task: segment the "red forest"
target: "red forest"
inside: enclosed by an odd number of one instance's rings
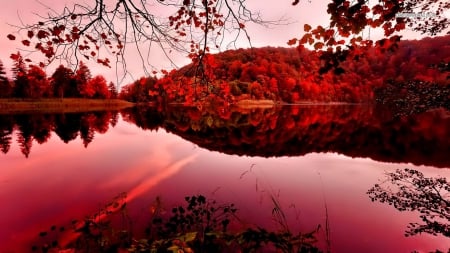
[[[399,96],[401,92],[407,92],[409,85],[419,90],[427,90],[422,96],[429,98],[439,96],[442,101],[449,101],[450,75],[450,35],[441,37],[429,38],[392,43],[387,39],[382,45],[363,51],[354,50],[354,54],[342,58],[346,58],[335,68],[323,73],[323,67],[329,63],[325,61],[327,52],[307,50],[303,47],[293,48],[276,48],[272,47],[230,50],[219,54],[206,56],[204,68],[200,71],[205,75],[199,77],[198,65],[192,64],[171,72],[163,71],[164,76],[159,79],[153,77],[143,78],[123,88],[121,97],[136,102],[166,102],[191,104],[197,101],[221,101],[229,103],[244,99],[268,99],[285,103],[306,102],[344,102],[371,103],[377,100],[385,100],[387,96]]]
[[[424,104],[431,103],[436,107],[447,107],[450,100],[450,35],[445,36],[393,43],[387,40],[381,45],[364,51],[352,50],[352,55],[342,56],[343,60],[329,71],[323,71],[324,66],[337,64],[328,62],[327,52],[307,50],[302,46],[295,48],[275,48],[271,47],[231,50],[218,54],[205,56],[203,68],[194,63],[177,70],[168,71],[162,70],[163,78],[143,77],[131,84],[124,86],[119,94],[120,98],[134,102],[147,102],[192,104],[211,101],[229,104],[245,99],[266,99],[284,103],[329,102],[372,103],[376,101],[381,103],[404,107],[408,107],[408,103]],[[14,62],[12,69],[13,81],[6,78],[4,65],[0,63],[0,97],[41,98],[53,97],[114,98],[118,95],[115,85],[100,75],[93,77],[85,64],[81,62],[75,72],[61,64],[49,78],[41,66],[27,64],[26,60],[18,53],[10,55]]]
[[[75,72],[65,66],[59,65],[51,76],[47,76],[47,74],[41,66],[35,65],[27,65],[27,61],[19,52],[11,55],[13,62],[12,70],[13,80],[9,80],[6,76],[5,66],[0,61],[0,98],[30,98],[34,99],[47,98],[63,98],[67,97],[76,98],[98,98],[102,99],[109,98],[116,98],[118,94],[116,87],[111,81],[109,85],[103,76],[99,75],[92,77],[90,70],[82,61]]]

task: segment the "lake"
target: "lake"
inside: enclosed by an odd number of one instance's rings
[[[104,216],[119,214],[114,221],[119,229],[133,230],[135,235],[144,235],[145,225],[157,206],[169,213],[173,205],[184,205],[186,196],[202,195],[219,203],[234,203],[239,221],[234,222],[231,228],[237,231],[250,227],[261,227],[273,231],[287,228],[294,233],[315,231],[316,246],[326,252],[427,252],[435,250],[448,251],[450,243],[450,237],[429,230],[405,237],[409,223],[424,224],[418,211],[400,211],[393,206],[370,198],[368,191],[377,184],[387,185],[387,174],[408,168],[421,172],[425,177],[450,179],[450,113],[439,109],[412,116],[397,115],[384,108],[357,105],[303,106],[237,109],[223,108],[214,109],[177,107],[171,108],[130,108],[123,111],[55,114],[0,114],[0,199],[0,252],[27,252],[55,241],[61,245],[76,241],[79,234],[70,232],[70,227],[78,221],[112,207]],[[450,222],[446,217],[437,219],[447,230]],[[116,202],[126,203],[126,208],[111,206]],[[448,211],[450,207],[443,202],[440,206]],[[448,190],[444,198],[449,199]]]

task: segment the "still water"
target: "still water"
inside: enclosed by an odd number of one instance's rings
[[[64,231],[53,231],[52,226],[60,227],[93,214],[125,192],[127,205],[127,221],[131,220],[135,234],[139,234],[156,200],[169,210],[172,206],[183,204],[185,197],[199,194],[219,202],[235,203],[240,222],[233,228],[262,227],[271,230],[280,229],[280,225],[273,219],[274,199],[282,210],[291,231],[300,232],[316,231],[317,245],[321,250],[336,252],[427,252],[438,249],[445,251],[449,250],[450,238],[440,233],[433,235],[428,232],[406,237],[409,223],[423,223],[417,211],[400,211],[386,203],[371,200],[367,192],[375,185],[387,180],[387,173],[406,168],[414,169],[431,178],[450,178],[450,114],[443,110],[435,110],[414,116],[399,116],[378,108],[355,106],[292,106],[272,109],[246,109],[234,110],[223,108],[212,110],[192,108],[133,108],[118,112],[94,112],[78,114],[34,114],[0,115],[0,204],[0,252],[26,252],[46,241],[38,234],[48,230],[60,244],[67,239]],[[438,221],[448,227],[450,220],[443,218]],[[443,198],[450,199],[447,191]]]

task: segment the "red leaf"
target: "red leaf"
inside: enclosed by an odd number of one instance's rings
[[[14,35],[10,34],[8,34],[7,37],[9,40],[15,40],[16,37]]]
[[[308,24],[304,24],[304,30],[305,32],[309,32],[310,31],[312,27]]]
[[[57,36],[59,36],[61,34],[61,30],[59,29],[60,28],[55,26],[53,30],[52,31],[52,35]]]
[[[30,46],[30,41],[28,40],[22,40],[22,44],[26,46]]]
[[[29,37],[30,39],[34,36],[34,32],[30,30],[30,31],[27,32],[28,39]]]
[[[19,58],[19,54],[11,54],[10,57],[12,60],[18,60]]]
[[[48,33],[47,32],[43,30],[39,30],[37,34],[38,39],[42,39],[47,37],[48,35]]]
[[[309,38],[311,38],[311,34],[304,34],[300,41],[300,44],[305,44],[307,43]]]
[[[324,44],[321,42],[316,42],[314,45],[315,50],[318,50],[322,48]]]
[[[291,46],[296,44],[297,40],[298,39],[294,38],[290,40],[286,43]]]

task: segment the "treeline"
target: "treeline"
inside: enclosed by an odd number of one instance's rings
[[[208,102],[230,104],[242,99],[266,99],[288,103],[303,102],[363,102],[371,103],[377,101],[394,105],[414,102],[419,105],[429,102],[430,98],[437,107],[448,104],[448,94],[450,90],[450,35],[411,41],[402,41],[397,44],[392,44],[388,40],[381,46],[369,49],[353,50],[353,55],[342,55],[343,61],[336,64],[334,57],[327,57],[327,52],[311,51],[302,47],[296,48],[261,48],[230,50],[216,55],[205,55],[202,69],[194,64],[169,72],[162,70],[163,77],[143,77],[131,84],[124,86],[119,93],[112,81],[108,84],[104,77],[98,75],[93,77],[85,64],[81,61],[75,73],[61,64],[49,78],[40,66],[32,65],[27,66],[20,53],[12,54],[13,64],[13,80],[7,80],[3,65],[0,61],[0,97],[37,98],[55,97],[98,98],[119,98],[133,102],[178,103],[190,105],[200,102]],[[337,65],[328,72],[321,71],[325,65]],[[410,101],[403,101],[401,97],[408,97]]]
[[[118,97],[118,92],[115,85],[111,82],[108,84],[105,78],[100,75],[92,76],[88,67],[82,61],[75,72],[65,66],[61,65],[57,68],[52,75],[48,77],[46,73],[41,66],[35,65],[31,65],[27,66],[26,62],[19,51],[17,54],[12,54],[13,64],[12,71],[13,79],[9,80],[6,76],[6,72],[3,64],[0,60],[0,98],[32,98],[36,99],[43,98],[97,98],[102,99]]]
[[[436,87],[449,87],[450,79],[450,35],[447,36],[410,41],[402,41],[397,45],[393,45],[387,40],[383,46],[363,51],[355,50],[356,54],[349,56],[331,71],[322,72],[323,66],[336,64],[328,60],[335,58],[326,57],[327,52],[317,52],[302,48],[267,48],[230,50],[216,55],[207,55],[204,59],[203,76],[198,77],[199,69],[193,64],[184,67],[177,71],[165,72],[164,77],[158,79],[154,77],[144,78],[124,87],[122,98],[133,101],[142,101],[169,102],[190,104],[199,100],[211,100],[231,103],[243,99],[268,99],[290,103],[299,101],[326,102],[375,102],[377,93],[386,96],[399,96],[399,94],[388,94],[379,91],[391,84],[400,87],[413,84],[418,85],[421,90],[431,86]]]
[[[46,114],[41,114],[37,113],[31,114],[1,115],[0,120],[0,151],[5,154],[8,153],[13,143],[13,136],[17,137],[17,142],[21,152],[25,157],[29,156],[34,142],[41,144],[46,143],[51,137],[53,131],[65,144],[79,137],[86,148],[93,140],[96,133],[103,134],[107,132],[110,126],[113,127],[118,123],[118,111],[100,111],[98,112],[74,113]]]

